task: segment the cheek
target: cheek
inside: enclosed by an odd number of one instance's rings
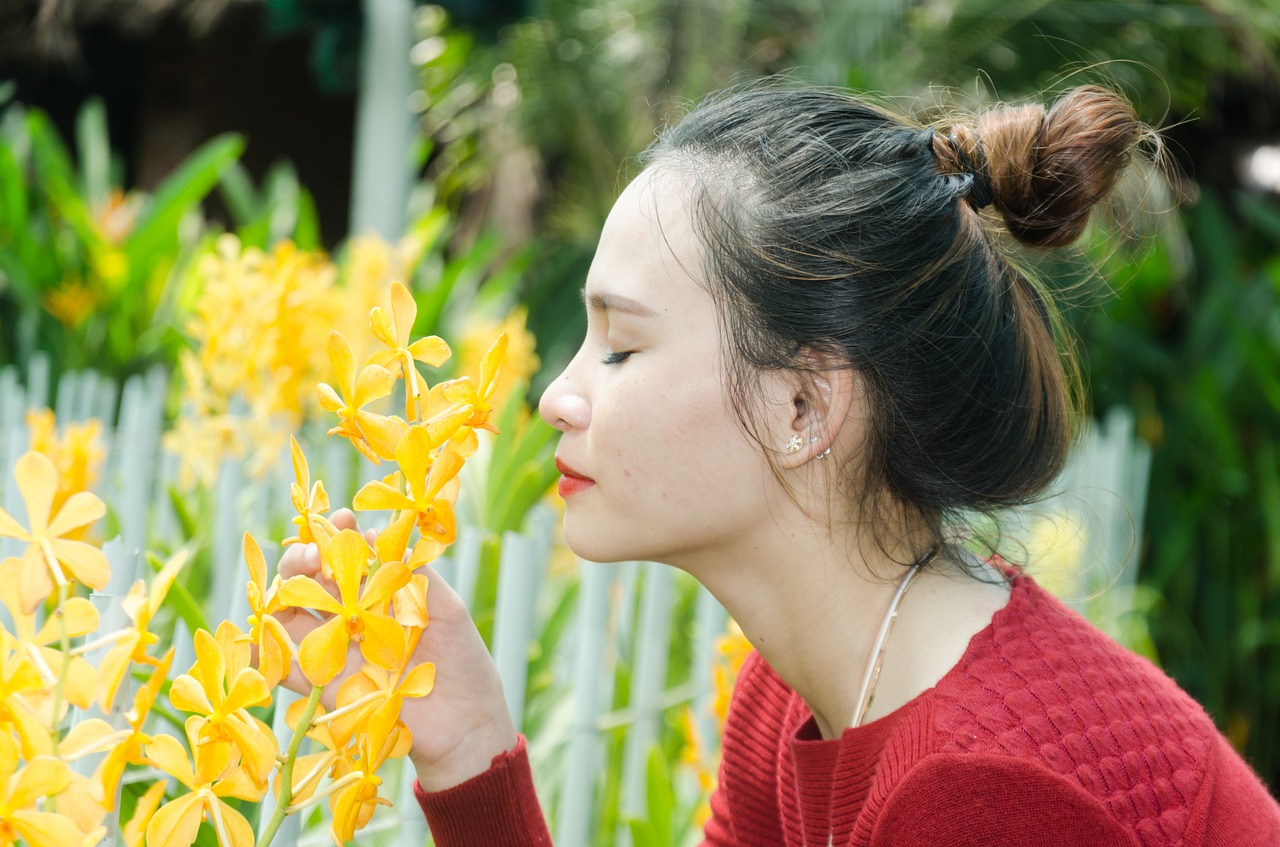
[[[723,497],[724,489],[736,484],[744,469],[761,461],[757,447],[746,439],[723,395],[722,383],[712,376],[685,374],[655,384],[647,380],[616,384],[618,402],[598,408],[593,427],[622,482],[631,487],[631,491],[656,500],[705,502],[709,495]]]

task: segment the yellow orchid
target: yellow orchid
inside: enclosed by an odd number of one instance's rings
[[[123,715],[130,728],[129,735],[114,746],[96,771],[102,783],[108,810],[114,810],[116,791],[127,765],[143,762],[146,745],[150,743],[152,737],[143,731],[154,703],[160,695],[161,689],[167,679],[174,655],[174,648],[170,647],[145,686],[140,687],[135,693],[132,708]]]
[[[519,387],[525,386],[538,371],[541,363],[536,351],[536,338],[527,326],[527,309],[523,306],[513,309],[501,322],[478,315],[469,315],[457,353],[457,366],[460,373],[481,372],[483,358],[500,332],[507,334],[509,341],[492,397],[494,406],[500,408],[511,393]]]
[[[40,717],[31,703],[31,699],[39,700],[56,685],[56,679],[44,676],[31,661],[26,651],[13,649],[8,638],[0,644],[0,736],[8,737],[9,727],[17,734],[22,746],[22,756],[27,759],[52,752],[49,724]]]
[[[275,737],[267,725],[247,712],[248,707],[267,704],[270,700],[270,688],[261,674],[249,666],[250,648],[233,622],[223,621],[214,636],[204,630],[197,630],[194,639],[197,659],[190,672],[177,677],[170,688],[169,699],[175,709],[195,715],[186,722],[198,760],[212,769],[210,780],[230,769],[242,770],[258,789],[257,800],[265,792],[278,749]]]
[[[463,406],[471,411],[464,424],[469,427],[497,433],[497,429],[488,421],[493,411],[492,399],[498,387],[498,378],[509,340],[508,333],[502,332],[482,358],[478,383],[469,377],[462,377],[437,386],[443,399],[451,405]]]
[[[58,511],[53,508],[58,486],[59,473],[49,458],[37,452],[27,452],[15,465],[15,478],[25,504],[30,529],[23,528],[10,514],[0,508],[0,537],[11,537],[29,545],[19,561],[17,576],[22,608],[29,613],[52,592],[56,585],[67,585],[70,577],[94,589],[105,588],[110,575],[109,563],[101,550],[85,542],[68,538],[70,534],[101,518],[105,513],[105,506],[99,498],[88,492],[75,493]]]
[[[368,365],[357,373],[354,355],[351,346],[341,334],[335,331],[331,333],[328,346],[329,357],[337,378],[341,396],[326,383],[318,385],[318,394],[322,408],[340,415],[339,425],[329,430],[329,435],[338,434],[349,439],[355,447],[375,464],[380,464],[381,458],[392,458],[405,423],[397,418],[380,415],[363,410],[363,406],[388,395],[394,386],[395,379],[389,371],[378,365]]]
[[[334,537],[323,554],[333,574],[340,594],[337,600],[317,582],[307,576],[294,576],[284,583],[279,592],[280,601],[285,605],[312,609],[333,614],[328,621],[304,637],[299,647],[299,663],[303,672],[313,685],[325,685],[345,667],[349,642],[355,641],[368,662],[390,669],[400,668],[404,660],[406,649],[404,628],[384,612],[393,593],[410,581],[411,573],[402,563],[385,563],[367,581],[362,595],[359,586],[366,575],[371,552],[364,538],[355,530],[343,530]]]
[[[291,801],[295,806],[306,804],[315,793],[324,777],[336,782],[354,771],[358,757],[346,748],[351,738],[339,740],[333,734],[332,725],[327,719],[322,720],[326,713],[323,706],[318,706],[310,729],[305,734],[322,748],[321,752],[297,757],[292,776],[292,788]],[[291,704],[286,713],[286,725],[296,731],[298,722],[306,705],[304,701],[298,700]],[[283,773],[276,773],[276,791],[278,796]]]
[[[376,774],[378,770],[387,759],[406,756],[410,748],[411,740],[407,731],[394,730],[379,744],[372,744],[367,736],[360,741],[360,757],[351,773],[359,776],[330,796],[329,806],[332,816],[330,835],[336,847],[342,847],[353,841],[355,832],[367,824],[378,805],[392,805],[389,801],[379,797],[377,793],[382,781]]]
[[[147,746],[147,759],[150,764],[176,779],[190,791],[170,801],[155,811],[146,827],[146,844],[150,847],[188,847],[195,841],[202,821],[207,820],[212,824],[220,847],[252,847],[254,840],[252,829],[243,815],[221,798],[230,797],[258,802],[262,796],[245,770],[233,768],[223,779],[221,769],[209,766],[202,748],[196,742],[192,725],[197,719],[188,719],[186,732],[193,751],[194,765],[179,741],[171,736],[157,734]]]
[[[54,464],[59,473],[59,485],[53,501],[53,511],[58,511],[73,494],[91,489],[104,454],[98,442],[102,424],[96,420],[67,426],[63,437],[60,441],[56,433],[56,418],[50,409],[33,409],[27,413],[27,426],[31,434],[29,449],[47,456]],[[79,541],[88,527],[83,528],[66,536]]]
[[[78,638],[95,631],[99,624],[99,614],[90,601],[77,597],[70,598],[36,630],[36,614],[23,611],[16,581],[0,577],[0,600],[9,612],[14,628],[15,649],[22,648],[46,680],[64,679],[62,696],[64,702],[86,709],[92,703],[96,689],[96,670],[83,658],[65,653],[50,646],[64,638]],[[53,725],[52,708],[52,682],[47,695],[31,695],[28,700],[34,711],[41,713],[42,721],[47,725]],[[51,710],[45,715],[41,707],[47,704]],[[64,675],[63,664],[68,665]]]
[[[138,799],[133,816],[123,828],[122,833],[125,847],[144,847],[144,838],[147,825],[162,801],[168,786],[168,780],[161,780],[152,784],[150,788]]]
[[[107,814],[107,810],[101,784],[89,776],[71,771],[68,784],[53,796],[55,807],[58,815],[71,821],[82,835],[88,835],[98,830]]]
[[[421,416],[419,399],[427,389],[426,383],[414,364],[415,360],[436,368],[449,359],[452,351],[444,340],[435,336],[425,337],[411,343],[409,339],[417,313],[417,304],[406,287],[398,281],[391,285],[390,312],[379,306],[370,311],[370,321],[373,334],[386,348],[372,354],[369,361],[393,372],[398,369],[405,381],[406,419],[413,420]]]
[[[401,673],[369,665],[343,682],[336,699],[339,709],[345,704],[365,703],[364,708],[354,709],[343,718],[332,721],[335,738],[350,736],[358,726],[373,749],[381,749],[394,730],[409,731],[398,721],[403,699],[424,697],[431,693],[435,680],[435,666],[431,663],[424,663],[416,666],[401,678]]]
[[[250,580],[245,589],[250,609],[248,641],[258,648],[258,669],[269,688],[274,688],[288,672],[293,653],[293,643],[282,625],[273,615],[285,607],[279,600],[279,589],[282,584],[281,577],[277,573],[269,589],[266,582],[267,567],[260,547],[248,532],[243,537],[244,557],[250,573]]]
[[[160,609],[169,590],[186,560],[187,554],[184,549],[171,557],[154,579],[149,592],[142,580],[136,581],[122,602],[122,606],[133,625],[114,636],[118,640],[103,659],[99,671],[99,702],[104,712],[111,712],[120,685],[131,664],[135,663],[156,666],[159,662],[147,654],[148,647],[158,642],[158,637],[148,630],[151,620]]]
[[[292,522],[298,527],[298,535],[284,540],[283,545],[298,543],[316,543],[322,548],[337,531],[333,524],[322,515],[330,509],[329,499],[322,481],[318,480],[311,484],[307,460],[295,438],[290,435],[290,450],[296,481],[291,486],[291,499],[297,513]]]
[[[415,573],[409,583],[395,593],[392,599],[393,616],[403,625],[408,628],[425,629],[429,622],[427,603],[428,577],[424,574]],[[407,565],[412,569],[414,565],[411,560]],[[410,654],[415,645],[410,643]]]
[[[422,536],[450,545],[456,538],[456,522],[453,505],[456,489],[441,496],[444,489],[457,475],[463,464],[463,458],[451,450],[446,449],[433,458],[430,451],[434,448],[428,428],[415,424],[408,429],[396,449],[396,458],[408,488],[407,495],[385,482],[375,480],[365,485],[354,497],[353,506],[358,510],[399,510],[400,514],[388,530],[397,540],[408,533],[407,522],[415,522]]]
[[[38,810],[37,803],[40,798],[57,794],[65,789],[71,781],[70,769],[61,760],[45,756],[29,758],[25,767],[19,770],[19,750],[7,733],[0,732],[0,845],[6,847],[20,841],[32,847],[63,847],[80,844],[83,839],[81,831],[71,820],[62,815]]]

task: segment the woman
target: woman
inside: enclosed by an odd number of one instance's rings
[[[589,327],[581,350],[541,399],[542,416],[563,433],[557,454],[568,544],[587,560],[658,560],[689,571],[721,601],[756,648],[741,673],[725,730],[721,774],[705,836],[712,845],[1280,845],[1280,808],[1199,707],[1154,667],[1110,642],[1011,566],[977,559],[959,543],[959,515],[1022,503],[1042,492],[1062,467],[1072,438],[1071,383],[1060,360],[1051,301],[1005,255],[1000,230],[1035,248],[1074,242],[1146,133],[1126,101],[1105,90],[1080,87],[1053,106],[994,110],[970,128],[914,126],[833,91],[763,89],[714,98],[662,135],[608,217],[584,291]],[[417,657],[438,664],[433,695],[405,704],[422,804],[438,845],[550,844],[521,739],[506,712],[499,679],[461,601],[432,573],[431,617]],[[318,570],[314,550],[281,563],[286,576]],[[296,641],[316,622],[298,616],[287,623]]]

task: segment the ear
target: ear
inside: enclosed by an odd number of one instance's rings
[[[803,355],[808,368],[792,372],[790,401],[788,411],[790,418],[786,423],[786,440],[796,436],[801,439],[799,451],[793,452],[783,449],[780,463],[785,467],[798,467],[815,458],[828,457],[838,444],[846,440],[841,438],[842,431],[854,425],[855,404],[863,389],[861,374],[844,362],[828,354],[808,350]]]

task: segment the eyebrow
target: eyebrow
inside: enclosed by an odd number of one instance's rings
[[[649,307],[633,299],[620,295],[595,292],[588,294],[584,287],[580,292],[580,296],[590,310],[606,312],[612,311],[625,313],[641,317],[654,317],[658,314]]]

